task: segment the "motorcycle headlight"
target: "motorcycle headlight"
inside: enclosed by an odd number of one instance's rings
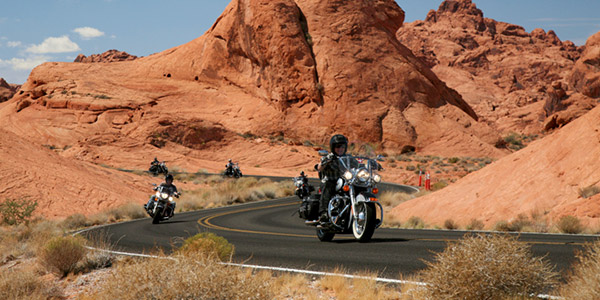
[[[167,199],[171,202],[173,201],[173,197],[171,196]]]
[[[379,183],[381,180],[381,176],[378,174],[374,174],[373,178],[374,182]]]
[[[157,191],[156,193],[156,197],[160,197],[160,192]]]
[[[162,199],[166,199],[170,196],[166,193],[161,193],[161,195],[160,195]]]
[[[357,174],[358,179],[361,181],[367,181],[370,176],[369,172],[367,170],[363,169],[361,169]]]
[[[345,179],[349,181],[350,180],[351,180],[353,176],[351,172],[347,171],[346,171],[343,176],[344,176]]]

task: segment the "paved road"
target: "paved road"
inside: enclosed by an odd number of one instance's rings
[[[405,275],[412,274],[426,266],[423,260],[432,260],[435,252],[441,252],[448,241],[459,239],[467,232],[461,231],[384,229],[377,229],[370,243],[358,243],[349,235],[337,235],[332,242],[321,242],[317,239],[314,227],[305,226],[296,212],[299,202],[296,196],[280,199],[206,210],[176,214],[172,219],[154,226],[149,218],[97,228],[90,232],[105,231],[118,250],[142,253],[149,253],[159,247],[169,251],[171,247],[179,245],[182,240],[199,232],[208,231],[224,237],[235,246],[234,261],[267,266],[306,269],[317,271],[331,271],[338,267],[347,272],[370,271],[387,278],[398,278],[400,274]],[[531,244],[534,255],[545,256],[562,271],[569,267],[574,260],[574,251],[582,247],[583,243],[592,241],[598,238],[594,236],[531,234],[522,233],[519,238]]]

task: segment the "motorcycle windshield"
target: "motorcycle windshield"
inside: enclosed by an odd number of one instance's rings
[[[376,172],[375,172],[378,168],[378,163],[374,160],[366,157],[348,156],[344,156],[339,158],[341,165],[342,173],[349,172],[352,174],[352,178],[358,178],[361,180],[355,180],[354,183],[358,185],[365,186],[371,184],[371,180]]]
[[[174,193],[174,189],[168,186],[162,186],[162,185],[158,187],[157,191],[161,193],[165,193],[169,195],[169,196],[173,194]]]

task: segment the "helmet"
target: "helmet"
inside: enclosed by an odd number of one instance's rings
[[[228,162],[232,162],[232,159],[229,159]]]
[[[304,171],[301,171],[300,175],[302,176],[306,176],[305,175]]]
[[[332,153],[335,153],[335,147],[341,145],[342,145],[346,146],[346,150],[344,151],[344,155],[347,149],[348,143],[348,142],[347,138],[343,135],[341,134],[337,134],[333,136],[330,141],[330,148]]]
[[[173,175],[172,174],[168,174],[167,176],[166,174],[165,181],[170,180],[172,181],[173,179]]]

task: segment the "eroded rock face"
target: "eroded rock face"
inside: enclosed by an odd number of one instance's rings
[[[536,29],[528,33],[520,26],[485,18],[483,12],[470,0],[449,0],[442,2],[437,10],[430,11],[424,21],[417,21],[407,24],[398,30],[397,38],[430,66],[437,76],[459,92],[485,123],[504,133],[512,131],[524,133],[537,133],[543,130],[546,118],[551,118],[556,111],[548,111],[549,108],[561,106],[561,110],[570,110],[563,100],[558,106],[554,85],[562,83],[564,95],[559,97],[565,100],[575,93],[567,82],[573,67],[581,55],[581,49],[569,41],[562,42],[552,30],[546,32],[542,29]]]
[[[502,152],[494,147],[499,137],[486,126],[477,121],[478,116],[457,92],[447,87],[434,73],[395,38],[395,32],[403,24],[404,12],[393,0],[343,2],[335,1],[253,1],[237,0],[231,2],[222,15],[205,35],[186,44],[143,58],[112,64],[85,64],[47,63],[34,70],[16,102],[15,110],[20,113],[34,107],[96,112],[93,117],[75,117],[74,120],[105,120],[97,117],[109,111],[128,110],[125,123],[110,121],[107,126],[119,130],[147,117],[146,113],[159,103],[161,114],[178,113],[178,118],[191,119],[201,115],[204,121],[223,124],[225,130],[239,134],[248,133],[258,136],[284,136],[292,140],[325,143],[333,133],[345,133],[355,143],[375,143],[393,152],[407,146],[423,151],[459,152],[463,155],[501,156]],[[220,91],[220,102],[207,104],[205,98],[212,97],[212,89]],[[444,145],[447,135],[452,135],[454,148]],[[100,129],[97,123],[84,126]],[[180,107],[188,108],[182,113]],[[87,134],[79,129],[82,136]]]
[[[569,83],[573,86],[575,90],[586,96],[593,98],[600,98],[600,31],[589,38],[586,43],[585,48],[581,57],[576,63],[571,77],[570,78]]]
[[[89,56],[86,56],[80,53],[73,62],[90,63],[107,63],[119,61],[128,61],[133,60],[137,58],[137,56],[129,54],[123,51],[120,51],[113,49],[105,52],[101,54],[93,54]]]
[[[0,78],[0,103],[6,101],[11,98],[17,92],[20,87],[20,85],[12,84],[7,83],[3,78]]]

